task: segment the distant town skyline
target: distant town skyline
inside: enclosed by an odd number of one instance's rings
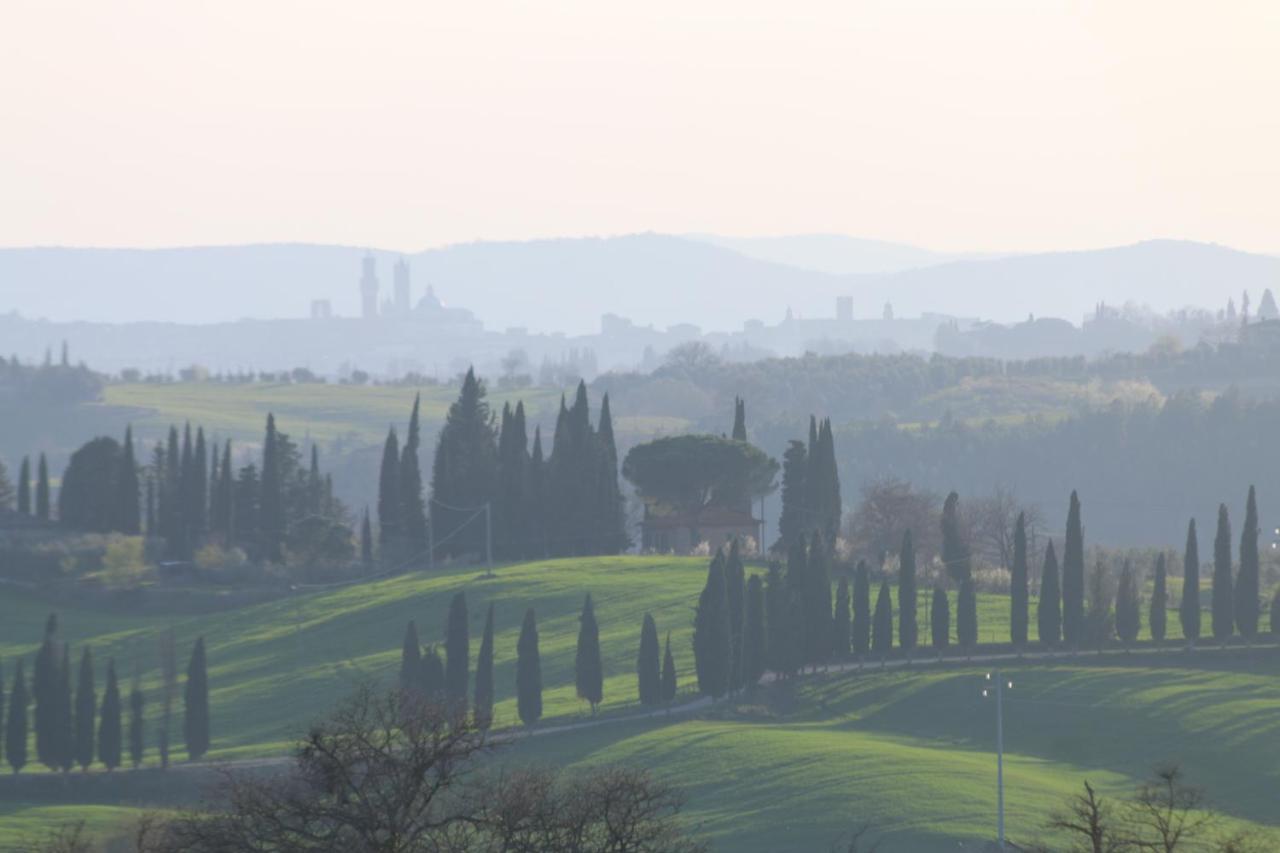
[[[283,4],[52,3],[17,0],[0,35],[0,95],[7,121],[0,143],[0,245],[147,247],[285,242],[338,243],[409,252],[463,242],[648,232],[753,235],[833,233],[905,243],[940,251],[1023,252],[1125,245],[1149,238],[1194,239],[1257,252],[1280,253],[1280,121],[1271,105],[1280,86],[1280,6],[1272,2],[1074,2],[879,0],[860,2],[659,2],[621,7],[583,2],[548,4]]]

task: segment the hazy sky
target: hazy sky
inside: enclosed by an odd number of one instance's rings
[[[952,249],[1022,250],[1099,246],[1162,236],[1218,241],[1253,250],[1280,251],[1280,2],[903,0],[818,2],[733,0],[614,2],[364,2],[6,0],[0,43],[0,245],[173,245],[276,241],[337,242],[409,250],[465,240],[655,231],[751,234],[838,232]]]

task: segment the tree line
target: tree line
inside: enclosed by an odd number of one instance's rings
[[[604,396],[596,425],[591,424],[586,384],[580,382],[571,407],[562,398],[549,454],[545,452],[540,428],[536,426],[530,443],[524,402],[505,404],[498,419],[488,405],[484,383],[468,370],[456,401],[450,406],[435,449],[430,482],[430,501],[424,500],[419,463],[419,402],[415,400],[403,448],[393,426],[384,444],[378,487],[378,556],[384,565],[420,565],[437,556],[484,555],[489,547],[499,559],[528,559],[554,556],[616,554],[628,547],[623,498],[618,482],[618,463],[609,398]],[[486,515],[493,534],[491,542],[486,540]]]
[[[24,659],[19,658],[6,703],[0,679],[0,726],[3,730],[3,756],[16,775],[30,762],[30,729],[34,729],[35,759],[51,770],[65,773],[77,766],[85,772],[97,761],[110,772],[127,762],[136,769],[145,759],[147,744],[145,716],[146,698],[136,673],[126,698],[122,692],[114,658],[108,658],[103,696],[98,700],[92,651],[88,645],[83,648],[74,675],[70,644],[59,639],[57,616],[51,613],[46,621],[42,643],[35,656],[32,675],[28,683]],[[198,760],[209,750],[210,738],[207,665],[204,638],[196,639],[188,664],[183,692],[183,737],[189,760]],[[178,685],[172,632],[161,635],[162,711],[156,742],[162,768],[170,763],[169,732],[173,700]]]

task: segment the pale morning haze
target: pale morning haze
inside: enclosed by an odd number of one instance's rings
[[[1224,2],[749,2],[544,3],[296,2],[68,2],[8,0],[0,33],[0,244],[153,247],[281,241],[333,242],[409,251],[469,240],[660,232],[747,235],[841,233],[956,251],[1026,251],[1100,247],[1162,237],[1217,242],[1260,253],[1280,250],[1280,4],[1266,0]]]

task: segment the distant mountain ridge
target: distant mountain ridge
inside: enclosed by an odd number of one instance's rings
[[[523,327],[533,331],[583,333],[599,330],[600,315],[610,312],[661,328],[687,322],[709,331],[738,330],[749,318],[775,323],[790,309],[799,317],[833,317],[835,296],[853,296],[855,317],[879,316],[885,301],[902,317],[928,312],[1012,322],[1035,316],[1059,316],[1076,323],[1101,300],[1114,304],[1132,301],[1164,310],[1193,305],[1217,308],[1247,288],[1256,302],[1263,288],[1280,286],[1280,259],[1199,242],[1160,240],[1107,249],[951,260],[893,271],[836,274],[753,257],[703,240],[654,233],[614,237],[468,243],[403,255],[411,263],[415,300],[430,283],[444,302],[473,310],[490,330]],[[358,279],[364,248],[332,245],[268,244],[143,250],[51,248],[0,249],[0,311],[56,320],[209,322],[253,318],[304,317],[312,299],[329,299],[336,314],[355,317],[359,310]],[[373,248],[384,298],[391,295],[391,264],[402,254]],[[926,262],[941,255],[887,243],[889,256]],[[768,238],[766,245],[800,251],[810,238]],[[869,242],[840,238],[845,250]],[[820,256],[804,262],[821,266]]]
[[[686,238],[732,250],[753,258],[836,275],[879,274],[892,273],[959,260],[996,257],[996,254],[957,253],[939,252],[907,244],[853,237],[837,234],[806,234],[763,237],[731,237],[703,234],[689,234]]]

